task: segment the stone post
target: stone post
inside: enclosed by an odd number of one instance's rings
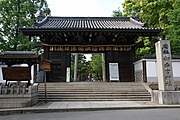
[[[172,65],[171,56],[171,52],[170,45],[169,41],[165,40],[160,40],[162,41],[159,41],[155,44],[156,48],[156,54],[157,64],[158,82],[159,90],[153,90],[152,93],[152,98],[153,102],[156,102],[160,104],[180,104],[180,91],[175,91],[173,77]]]
[[[74,66],[74,81],[78,80],[77,79],[78,66],[78,53],[73,54],[75,55]]]
[[[2,85],[0,85],[0,96],[2,93]]]
[[[106,54],[102,53],[102,69],[103,77],[103,81],[106,81],[106,76],[105,63],[105,55]]]
[[[174,84],[173,77],[172,66],[171,55],[170,42],[166,40],[161,40],[159,41],[155,44],[156,48],[156,52],[157,66],[158,82],[159,90],[166,91],[173,91],[174,89]]]

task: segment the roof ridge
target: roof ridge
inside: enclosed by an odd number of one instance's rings
[[[112,19],[117,20],[115,19],[120,20],[130,20],[130,17],[124,17],[126,16],[118,17],[70,17],[56,16],[46,16],[50,19],[87,19],[85,20],[89,19],[93,19],[92,20],[96,19],[100,20],[103,19],[101,20],[108,19]]]
[[[149,30],[153,32],[153,31],[159,33],[161,32],[161,29],[158,29],[145,27],[143,23],[136,20],[130,17],[70,17],[52,16],[48,16],[40,22],[36,23],[33,27],[22,28],[20,29],[21,31],[26,30],[30,30],[28,29],[35,30],[39,30],[37,31],[46,30],[55,30],[59,31],[68,30],[74,31],[72,30],[123,30],[121,31],[128,30],[141,30],[141,32],[145,30]]]
[[[35,26],[41,26],[43,23],[48,21],[49,17],[50,16],[46,16],[43,20],[36,23]]]
[[[35,51],[2,51],[4,52],[0,52],[0,55],[13,55],[20,54],[24,54],[37,55],[37,52]]]
[[[139,26],[144,27],[144,23],[143,23],[140,21],[138,21],[134,19],[131,17],[130,18],[130,22],[136,24],[137,25],[141,25]]]

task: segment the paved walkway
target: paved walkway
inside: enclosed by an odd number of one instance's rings
[[[81,102],[46,102],[48,103],[41,102],[36,105],[32,107],[19,108],[7,109],[0,109],[0,115],[14,114],[23,113],[33,112],[37,113],[54,112],[74,111],[79,111],[104,110],[110,110],[115,109],[113,110],[122,109],[147,109],[164,108],[180,108],[180,104],[178,105],[164,105],[156,104],[152,102],[144,101],[106,101],[85,101]]]
[[[83,108],[81,109],[86,108],[115,108],[134,107],[151,106],[161,106],[163,105],[159,105],[151,102],[142,102],[126,101],[90,101],[84,102],[85,101],[81,102],[52,102],[44,103],[40,103],[32,108],[40,108],[57,109],[64,109],[79,108],[77,109]]]

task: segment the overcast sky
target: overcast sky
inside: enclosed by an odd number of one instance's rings
[[[61,16],[78,17],[111,17],[112,15],[113,10],[117,10],[120,6],[121,11],[122,9],[122,3],[125,1],[123,0],[47,0],[48,5],[51,10],[51,15],[54,16]]]

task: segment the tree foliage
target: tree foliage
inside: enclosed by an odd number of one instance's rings
[[[173,0],[125,0],[125,2],[123,4],[123,11],[125,14],[125,16],[134,16],[139,15],[141,19],[144,23],[146,23],[151,27],[158,27],[163,28],[165,29],[169,23],[167,15],[169,11],[173,9],[172,4],[173,4]]]
[[[102,54],[100,53],[96,53],[98,54],[92,54],[92,62],[93,76],[95,80],[102,80]]]
[[[118,17],[123,16],[123,14],[120,9],[119,7],[118,10],[114,10],[113,13],[113,17]]]
[[[179,5],[180,7],[180,2],[179,0],[175,0],[173,4],[173,8],[168,14],[168,19],[170,22],[170,23],[167,29],[168,36],[167,36],[170,41],[171,41],[172,51],[173,54],[177,54],[180,55],[180,9]]]
[[[41,10],[46,15],[50,14],[50,10],[46,1],[47,0],[1,0],[0,3],[0,25],[1,29],[0,30],[0,34],[3,36],[0,42],[0,50],[30,50],[33,48],[33,44],[32,42],[28,40],[28,38],[22,35],[19,31],[19,27],[30,26],[34,24],[35,22],[35,14],[39,11]]]
[[[125,16],[138,16],[140,17],[142,22],[148,24],[149,27],[156,28],[162,28],[164,29],[163,36],[165,36],[171,41],[172,49],[172,53],[175,54],[180,54],[179,45],[180,45],[179,38],[179,34],[180,28],[179,26],[180,20],[178,16],[180,16],[179,13],[180,10],[179,5],[180,0],[125,0],[125,2],[123,4],[123,11]],[[154,48],[152,50],[155,48],[149,46],[149,45],[153,45],[154,47],[154,41],[151,41],[146,38],[142,38],[147,40],[144,41],[144,48],[140,49],[138,49],[137,53],[144,55],[142,54],[153,53],[150,48]]]
[[[80,54],[79,52],[78,57],[78,72],[77,70],[78,76],[77,74],[79,81],[83,81],[87,80],[88,74],[89,72],[93,72],[92,71],[91,61],[86,61],[86,56],[85,58],[84,54]],[[73,75],[74,71],[74,65],[75,55],[73,54],[71,54],[71,69],[72,77],[74,77],[74,73]]]
[[[159,40],[155,37],[150,37],[152,38],[146,37],[139,37],[136,42],[136,44],[140,45],[141,46],[137,46],[136,53],[136,57],[140,57],[148,54],[150,55],[154,55],[155,53],[155,43]]]

